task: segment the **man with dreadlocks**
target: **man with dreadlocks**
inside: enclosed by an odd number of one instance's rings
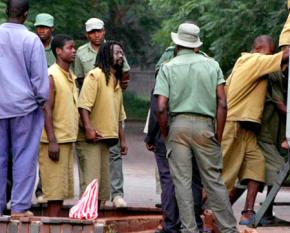
[[[82,189],[88,185],[92,180],[97,178],[99,182],[99,202],[103,202],[110,199],[109,159],[109,147],[115,145],[120,139],[121,155],[127,154],[127,146],[124,134],[124,130],[122,122],[125,120],[126,116],[123,105],[123,101],[122,90],[120,86],[120,80],[122,76],[122,71],[124,60],[124,55],[122,47],[120,43],[113,41],[109,41],[101,44],[96,61],[96,68],[89,72],[84,81],[79,98],[78,104],[82,126],[80,129],[77,145],[77,149],[80,162],[80,185]]]
[[[85,24],[86,36],[89,42],[79,47],[76,54],[75,65],[74,71],[77,77],[77,81],[80,89],[81,88],[85,76],[87,75],[89,71],[93,69],[95,65],[97,55],[100,47],[105,40],[105,36],[106,32],[104,23],[101,19],[95,18],[89,18]],[[109,148],[110,154],[110,168],[111,190],[111,199],[114,207],[118,208],[122,208],[127,206],[127,204],[123,197],[124,197],[123,182],[124,184],[122,155],[120,153],[120,148],[119,144]],[[129,75],[130,67],[127,61],[125,56],[123,56],[124,61],[122,77],[120,84],[124,92],[127,87],[130,79]],[[81,187],[81,192],[83,192],[85,187]]]

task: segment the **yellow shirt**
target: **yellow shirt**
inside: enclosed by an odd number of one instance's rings
[[[114,76],[112,74],[109,81],[107,86],[105,76],[100,68],[95,68],[89,72],[84,81],[84,83],[80,93],[78,107],[88,110],[90,113],[90,120],[92,127],[99,131],[104,138],[119,138],[119,122],[125,120],[126,116],[123,105],[123,99],[122,90],[119,84]],[[83,129],[81,128],[79,133],[78,140],[82,141],[85,140],[84,133]]]
[[[262,115],[267,88],[267,80],[263,78],[264,75],[281,70],[282,52],[272,55],[265,55],[257,53],[243,53],[236,63],[231,74],[227,80],[226,85],[228,109],[227,117],[227,121],[249,121],[259,123],[261,123],[261,119]]]
[[[48,70],[49,76],[53,79],[54,83],[54,100],[52,114],[54,132],[58,143],[75,142],[77,138],[78,132],[78,123],[79,117],[77,105],[78,91],[75,82],[76,77],[70,72],[68,73],[55,63]],[[45,129],[43,129],[41,138],[41,142],[48,143],[48,141]]]
[[[289,14],[287,19],[285,23],[279,38],[279,47],[284,46],[290,45],[290,14]],[[290,1],[288,1],[288,6],[289,8]]]

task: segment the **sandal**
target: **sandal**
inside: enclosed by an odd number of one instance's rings
[[[241,220],[239,221],[239,225],[250,225],[254,223],[256,214],[254,210],[252,209],[246,209],[248,210],[244,210],[241,212],[241,216],[242,215],[246,213],[251,212],[252,214],[249,219]]]

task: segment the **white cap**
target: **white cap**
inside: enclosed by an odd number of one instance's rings
[[[85,24],[86,28],[86,32],[89,32],[93,30],[99,30],[104,28],[104,22],[101,20],[97,18],[90,18]]]

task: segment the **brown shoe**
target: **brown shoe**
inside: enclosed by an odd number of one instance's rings
[[[35,215],[30,211],[26,211],[24,212],[12,212],[11,215],[12,218],[29,217],[31,217]]]

